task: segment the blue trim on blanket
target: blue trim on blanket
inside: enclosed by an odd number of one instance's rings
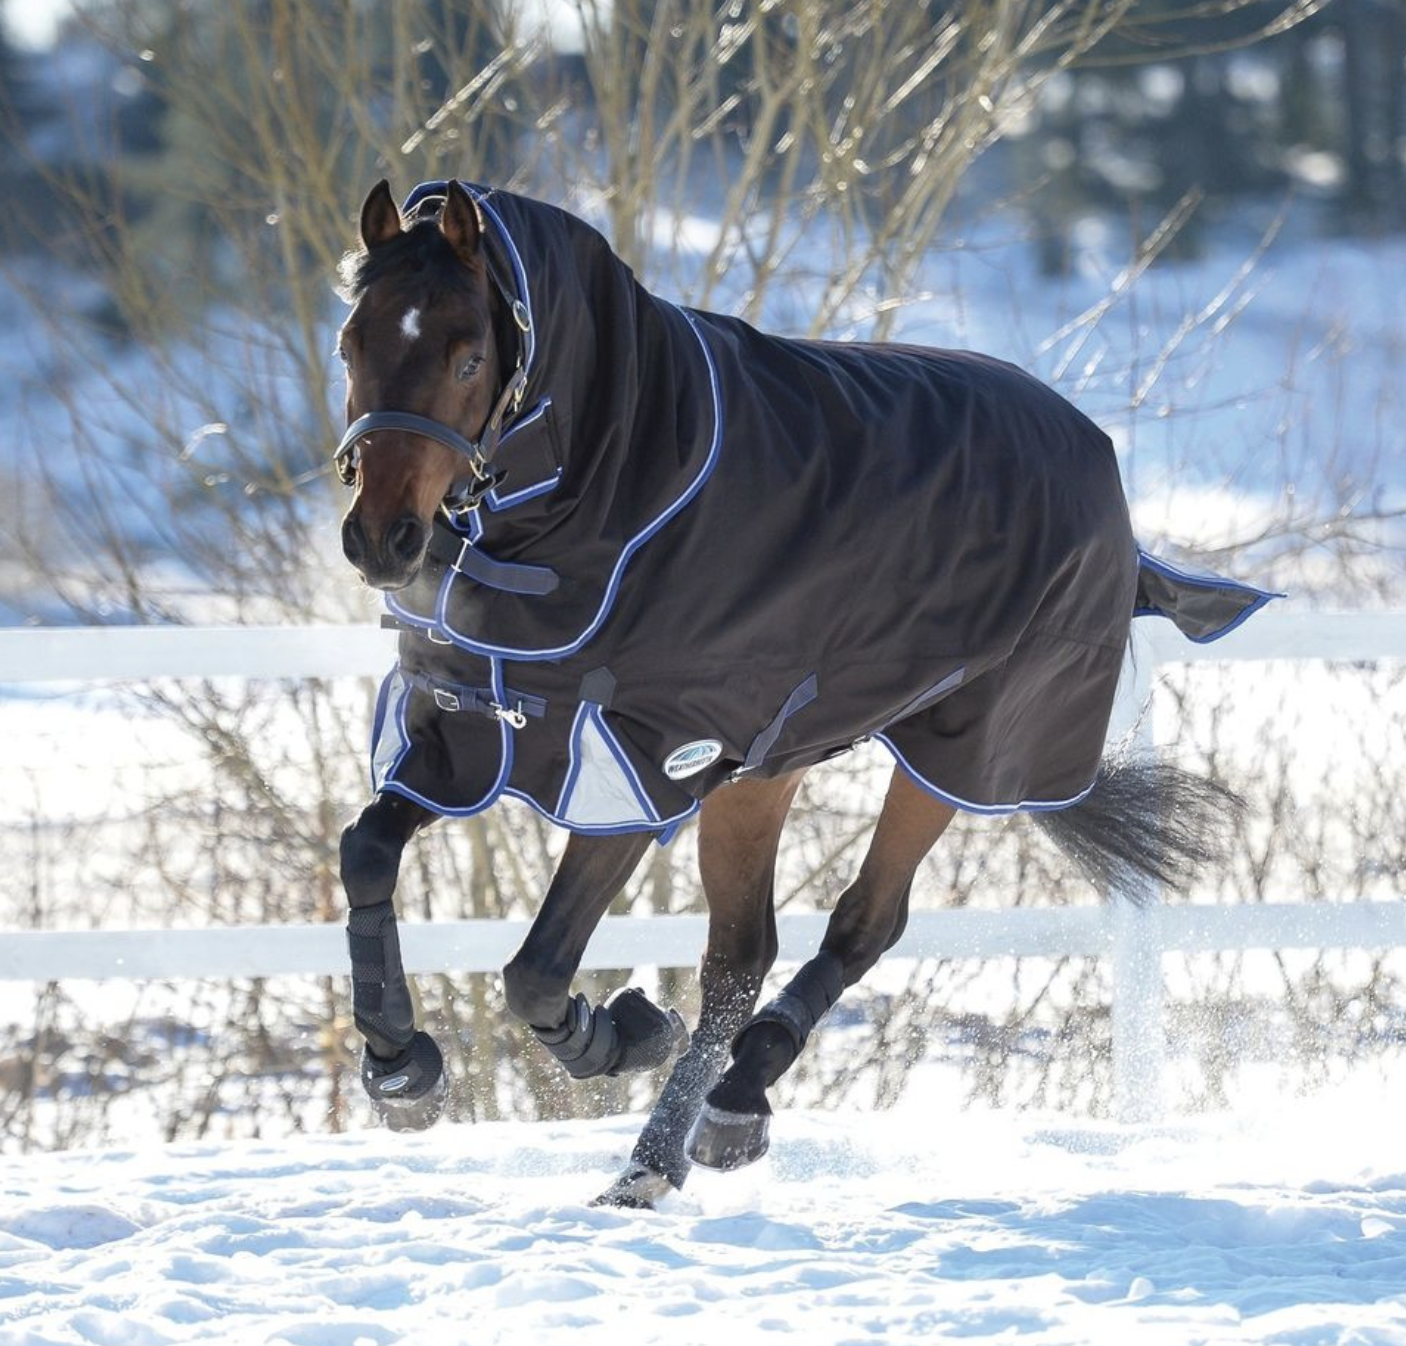
[[[492,221],[507,252],[513,269],[518,298],[527,312],[527,350],[523,364],[524,373],[530,372],[536,347],[535,323],[532,318],[531,298],[526,269],[516,245],[502,218],[489,202],[492,191],[479,185],[460,180],[460,185],[466,188],[480,208]],[[426,197],[447,194],[449,179],[425,181],[412,188],[401,206],[401,215],[406,215]]]
[[[374,793],[377,789],[376,776],[376,753],[381,737],[387,712],[391,685],[401,670],[398,660],[383,679],[378,690],[370,739],[369,763],[371,788]],[[410,747],[409,737],[404,732],[403,721],[398,717],[397,726],[401,733],[403,746],[394,763],[387,769],[386,776],[390,776],[403,760]],[[409,684],[403,684],[405,689],[397,705],[397,714],[408,698]]]
[[[568,822],[543,806],[540,802],[515,787],[504,788],[503,796],[516,798],[529,806],[546,820],[568,831],[585,835],[618,835],[640,832],[658,832],[659,845],[667,845],[677,833],[680,827],[698,812],[699,802],[694,801],[682,812],[656,823],[593,825]]]
[[[372,786],[375,791],[374,757],[387,713],[395,714],[397,730],[404,746],[386,772],[378,792],[388,791],[408,799],[441,816],[465,818],[484,812],[505,796],[519,799],[548,821],[567,830],[586,835],[615,835],[634,832],[654,832],[661,847],[670,843],[684,823],[699,811],[699,801],[692,801],[684,811],[667,818],[661,817],[644,791],[633,765],[625,758],[613,735],[597,716],[597,727],[635,786],[642,805],[652,814],[652,819],[629,824],[592,825],[571,823],[520,789],[508,785],[514,760],[514,731],[504,722],[499,721],[500,769],[496,780],[482,799],[471,806],[447,806],[394,779],[395,774],[415,746],[404,719],[413,685],[402,680],[403,693],[393,708],[388,705],[390,685],[401,670],[398,662],[381,684],[371,734]],[[502,703],[506,694],[500,663],[492,660],[490,678],[493,694]],[[583,703],[577,720],[583,711],[600,711],[593,703]],[[572,750],[575,755],[579,730],[573,725]]]
[[[380,791],[390,791],[409,799],[442,816],[461,817],[474,816],[492,806],[505,792],[514,761],[514,732],[505,720],[499,720],[500,763],[498,776],[483,798],[474,805],[452,807],[441,804],[395,780],[394,776],[414,744],[405,724],[405,709],[409,701],[411,687],[409,683],[397,707],[397,724],[407,745],[387,772]],[[501,663],[491,660],[489,680],[494,699],[504,705],[506,694]],[[379,737],[379,733],[373,735],[373,748]],[[441,710],[442,715],[455,713]]]
[[[724,416],[722,393],[714,357],[703,333],[688,310],[675,307],[688,323],[700,345],[707,365],[714,416],[714,428],[706,459],[695,477],[674,501],[624,545],[613,569],[598,611],[581,633],[569,643],[551,648],[530,650],[479,641],[454,629],[449,619],[449,601],[454,572],[447,572],[440,588],[433,621],[420,620],[420,624],[438,627],[457,646],[479,654],[528,662],[560,659],[575,653],[585,646],[601,627],[613,606],[626,567],[637,551],[694,500],[714,470],[719,459],[723,435]]]
[[[1233,619],[1215,631],[1202,636],[1192,636],[1181,630],[1181,635],[1191,643],[1206,644],[1227,636],[1271,601],[1287,597],[1281,592],[1264,590],[1244,582],[1217,575],[1211,572],[1179,567],[1148,552],[1139,545],[1136,549],[1138,564],[1154,572],[1197,588],[1231,590],[1255,596],[1255,601],[1244,609]],[[1133,617],[1156,616],[1174,620],[1169,614],[1157,608],[1135,608]]]
[[[495,512],[506,510],[556,489],[563,477],[563,469],[559,466],[553,475],[536,482],[502,494],[495,488],[489,491],[484,499],[489,508]],[[515,422],[503,432],[499,442],[499,453],[503,452],[510,444],[513,435],[535,423],[545,415],[552,405],[552,398],[546,397],[525,417]]]
[[[530,372],[536,351],[536,325],[532,315],[532,302],[527,271],[515,241],[502,218],[489,202],[490,192],[476,185],[467,184],[477,203],[493,222],[508,252],[513,268],[519,300],[527,311],[527,351],[523,365],[524,374]]]
[[[873,739],[887,749],[907,776],[928,793],[962,811],[985,816],[998,816],[1021,812],[1036,812],[1055,811],[1075,806],[1087,797],[1094,788],[1096,781],[1092,781],[1085,789],[1069,799],[1058,801],[1027,800],[1016,803],[978,804],[944,790],[922,776],[884,732],[873,734]]]
[[[568,737],[568,766],[555,807],[555,813],[563,816],[580,772],[582,756],[580,749],[580,742],[583,725],[590,703],[583,701],[578,706]]]
[[[623,824],[593,826],[618,826],[628,830],[642,830],[647,825],[651,830],[664,822],[645,789],[633,764],[619,744],[613,731],[604,722],[599,703],[583,700],[578,707],[568,739],[568,770],[556,803],[556,812],[563,817],[570,811],[572,796],[579,779],[583,756],[581,740],[586,723],[591,723],[626,776],[644,816],[641,827],[633,827]],[[589,824],[566,824],[575,827],[593,827]]]
[[[563,470],[559,467],[554,475],[538,483],[501,496],[496,491],[490,491],[484,501],[493,512],[501,512],[553,491],[559,485],[563,475]]]

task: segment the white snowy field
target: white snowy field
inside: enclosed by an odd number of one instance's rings
[[[1400,1142],[1406,1082],[1361,1079],[1314,1100],[1265,1094],[1255,1113],[1149,1127],[1083,1124],[1025,1113],[959,1113],[941,1087],[916,1087],[888,1114],[780,1114],[771,1153],[753,1169],[730,1175],[699,1173],[657,1213],[591,1208],[628,1150],[639,1120],[448,1127],[408,1138],[370,1130],[341,1137],[28,1156],[0,1166],[0,1335],[6,1346],[194,1342],[345,1346],[361,1343],[666,1343],[670,1346],[759,1343],[922,1343],[971,1338],[1063,1346],[1099,1343],[1281,1343],[1285,1346],[1386,1346],[1406,1342],[1406,1160]]]

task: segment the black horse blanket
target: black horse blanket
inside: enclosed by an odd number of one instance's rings
[[[746,775],[770,776],[831,758],[873,737],[928,791],[977,813],[1068,807],[1092,788],[1134,613],[1167,614],[1193,640],[1214,640],[1262,605],[1270,595],[1221,578],[1188,574],[1138,550],[1109,437],[1064,399],[1017,367],[974,353],[902,346],[810,342],[766,336],[738,319],[680,308],[645,291],[596,230],[559,209],[502,191],[476,190],[499,283],[527,310],[520,347],[528,391],[493,464],[506,475],[474,512],[438,522],[430,560],[415,583],[387,600],[401,632],[399,664],[383,685],[373,742],[373,783],[447,814],[475,814],[505,794],[523,797],[553,821],[580,832],[656,829],[666,838],[711,789]],[[429,183],[411,193],[406,213],[445,185]]]

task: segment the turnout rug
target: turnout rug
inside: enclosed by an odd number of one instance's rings
[[[1224,577],[1191,573],[1145,554],[1135,542],[1109,437],[1057,393],[1014,366],[970,351],[778,339],[734,318],[680,307],[648,293],[595,229],[560,209],[500,190],[473,189],[486,224],[485,242],[516,323],[526,394],[503,435],[494,467],[505,474],[476,511],[437,520],[430,558],[413,584],[389,597],[390,622],[401,628],[399,662],[382,687],[373,737],[373,783],[446,814],[475,814],[506,794],[522,797],[556,823],[583,832],[655,829],[665,841],[710,790],[748,774],[769,776],[817,763],[876,738],[923,787],[960,808],[985,813],[1070,806],[1093,786],[1133,615],[1166,615],[1193,641],[1217,639],[1272,596]],[[446,186],[427,182],[409,196],[406,214]]]

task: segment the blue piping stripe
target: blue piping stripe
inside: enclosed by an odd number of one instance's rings
[[[1263,593],[1228,623],[1205,635],[1199,636],[1190,635],[1178,628],[1182,637],[1191,643],[1198,644],[1209,644],[1231,633],[1271,601],[1286,595],[1275,593]],[[1169,614],[1157,608],[1142,608],[1134,611],[1133,617],[1158,617],[1168,620],[1173,620]]]
[[[552,476],[502,495],[496,489],[489,491],[485,499],[490,509],[496,512],[507,509],[555,489],[562,479],[563,469],[558,467]],[[543,418],[552,404],[552,399],[547,397],[535,407],[529,415],[511,425],[503,434],[499,443],[499,452],[503,451],[510,443],[514,435]]]
[[[426,632],[439,631],[441,626],[435,618],[422,615],[404,607],[393,593],[386,593],[384,600],[387,610],[399,621]],[[455,573],[452,569],[447,569],[441,581],[440,590],[436,603],[436,612],[442,604],[445,590],[451,581]]]
[[[529,795],[513,786],[502,791],[504,796],[519,799],[548,821],[569,831],[585,835],[618,835],[646,831],[661,833],[661,845],[670,839],[681,825],[696,814],[699,808],[699,801],[693,801],[687,809],[680,813],[656,823],[620,824],[583,824],[570,822],[548,809]]]
[[[1271,601],[1287,597],[1283,592],[1265,590],[1241,581],[1215,575],[1185,570],[1137,546],[1138,565],[1196,588],[1230,590],[1255,596],[1255,600],[1228,623],[1203,636],[1190,636],[1182,632],[1183,637],[1195,644],[1209,644],[1232,632]],[[1157,608],[1140,608],[1134,610],[1133,617],[1157,616],[1172,620],[1169,614]]]
[[[400,669],[398,661],[383,679],[378,692],[370,740],[369,768],[371,789],[376,790],[376,749],[379,744],[389,706],[390,686]],[[403,707],[408,698],[409,684],[404,684],[401,696],[393,712],[402,742],[402,748],[386,773],[387,779],[399,767],[411,745],[403,720]]]
[[[536,325],[532,315],[531,293],[529,288],[527,271],[515,243],[502,218],[489,202],[487,192],[476,186],[470,186],[477,204],[491,218],[508,251],[513,267],[518,290],[518,297],[527,310],[528,322],[527,338],[528,349],[524,364],[524,372],[530,371],[536,351]]]
[[[887,749],[900,767],[921,788],[943,801],[963,811],[985,816],[997,816],[1020,812],[1056,811],[1077,805],[1091,793],[1096,782],[1092,782],[1083,790],[1071,798],[1060,801],[1027,800],[1016,803],[977,804],[943,790],[929,781],[912,766],[886,734],[878,733],[872,737]]]
[[[489,491],[485,501],[493,512],[500,512],[555,490],[560,483],[563,475],[562,469],[558,468],[554,475],[539,482],[501,496],[495,491]]]
[[[407,746],[386,774],[382,790],[390,790],[443,816],[468,817],[484,811],[495,803],[505,792],[514,761],[514,741],[506,721],[498,721],[500,748],[500,765],[497,778],[481,800],[474,805],[454,807],[445,806],[423,795],[393,778],[413,745],[405,726],[404,715],[409,699],[407,684],[407,694],[401,698],[398,708],[398,722]],[[498,661],[491,661],[489,679],[495,699],[502,705],[506,697],[502,667]]]
[[[595,703],[586,703],[589,707],[590,718],[605,740],[609,749],[630,782],[638,801],[650,820],[656,824],[662,821],[633,764],[625,753],[614,734],[605,723],[600,706]]]
[[[543,417],[553,404],[552,397],[546,397],[534,407],[528,415],[512,423],[502,434],[499,441],[500,447],[510,442],[514,435]]]
[[[448,619],[448,588],[441,590],[435,621],[456,644],[473,652],[525,661],[541,661],[565,657],[583,648],[597,632],[613,606],[625,568],[636,552],[695,498],[713,472],[720,455],[724,420],[721,389],[713,356],[705,338],[688,310],[679,309],[699,343],[707,363],[714,414],[714,430],[707,457],[695,478],[675,500],[624,546],[613,570],[606,591],[596,615],[579,636],[568,644],[546,649],[530,650],[478,641],[454,629]]]
[[[536,328],[532,318],[531,299],[526,270],[515,242],[499,214],[489,203],[489,192],[477,184],[461,182],[482,210],[490,217],[503,241],[513,267],[519,298],[526,308],[528,316],[527,355],[524,361],[524,372],[530,370],[536,347]],[[448,179],[424,181],[413,188],[401,206],[401,214],[408,214],[424,197],[448,193]]]
[[[579,774],[581,765],[580,741],[583,727],[590,703],[584,701],[578,706],[568,738],[568,769],[556,805],[556,814],[564,815]]]
[[[563,817],[568,813],[572,795],[579,778],[582,758],[581,739],[586,722],[592,723],[605,742],[609,751],[626,776],[636,797],[636,801],[648,821],[638,825],[562,823],[569,827],[595,831],[610,827],[625,831],[652,829],[672,820],[663,820],[645,789],[636,770],[611,730],[604,722],[599,704],[584,700],[578,707],[569,737],[569,766],[556,806],[556,815]],[[519,795],[556,822],[556,816],[543,809],[525,795]]]

